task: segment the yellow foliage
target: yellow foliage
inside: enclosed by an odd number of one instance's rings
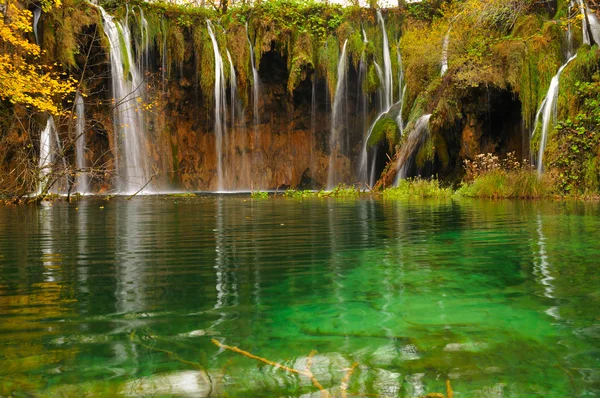
[[[16,0],[8,0],[4,18],[0,18],[0,82],[0,98],[15,104],[23,105],[56,115],[61,113],[61,101],[70,93],[75,91],[75,80],[55,70],[58,65],[44,65],[40,58],[41,51],[38,45],[29,42],[23,35],[32,31],[31,20],[31,12],[21,8]],[[53,3],[55,7],[60,5],[60,0],[47,0],[43,6],[46,11]]]

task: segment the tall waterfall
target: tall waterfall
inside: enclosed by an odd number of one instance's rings
[[[260,123],[259,106],[260,97],[261,83],[260,79],[256,65],[255,57],[255,53],[249,34],[248,29],[248,25],[246,22],[246,29],[250,52],[251,64],[253,79],[253,113],[255,142],[255,146],[257,146],[258,136],[258,127]]]
[[[76,95],[75,103],[76,119],[76,140],[75,144],[76,154],[76,166],[77,174],[76,189],[78,193],[83,194],[88,192],[88,173],[86,169],[85,151],[87,142],[86,143],[85,126],[84,101],[79,91]]]
[[[347,102],[346,89],[347,59],[346,53],[347,39],[343,45],[342,51],[338,62],[336,90],[332,107],[329,162],[327,188],[331,189],[341,182],[341,177],[339,167],[336,163],[339,155],[344,153],[345,148],[343,133],[345,128],[347,116],[346,113],[346,100]]]
[[[595,44],[600,45],[600,22],[597,16],[593,12],[589,12],[589,10],[587,6],[583,0],[577,0],[578,4],[582,17],[582,22],[583,38],[584,44],[592,45],[592,38]],[[590,32],[592,36],[590,39]]]
[[[441,76],[444,76],[448,69],[448,49],[449,45],[451,28],[449,28],[444,38],[442,47],[442,51],[441,72]]]
[[[41,15],[41,8],[37,5],[33,10],[33,30],[36,44],[40,46],[40,43],[38,31],[38,26]]]
[[[98,6],[102,14],[104,31],[110,44],[112,92],[114,99],[114,151],[116,178],[116,190],[125,193],[136,193],[142,188],[142,192],[148,192],[152,189],[146,187],[152,177],[148,161],[147,142],[143,112],[140,102],[144,94],[143,85],[144,83],[137,65],[133,58],[129,28],[122,25]]]
[[[383,89],[384,95],[383,108],[387,111],[391,106],[393,102],[393,82],[391,60],[388,39],[384,21],[380,10],[377,10],[377,17],[381,26],[383,38]]]
[[[227,56],[230,67],[230,127],[228,132],[229,140],[226,144],[226,148],[228,159],[227,166],[225,172],[228,185],[227,189],[250,189],[250,173],[251,165],[249,161],[245,120],[243,106],[239,96],[237,85],[237,78],[230,51],[226,50]],[[227,177],[228,174],[233,174],[234,181],[231,181],[231,177]]]
[[[211,22],[207,19],[207,25],[210,37],[212,42],[215,61],[215,83],[214,87],[215,107],[215,116],[214,125],[217,159],[217,187],[218,191],[224,191],[223,154],[223,143],[226,138],[226,91],[223,65],[223,61],[219,51],[218,45]]]
[[[429,121],[432,114],[425,114],[419,118],[400,149],[399,158],[397,169],[398,170],[396,178],[395,185],[397,186],[400,180],[405,179],[409,170],[410,165],[416,154],[417,149],[423,144],[429,132]]]
[[[542,130],[538,155],[537,171],[540,175],[543,171],[543,156],[547,142],[547,136],[551,124],[554,125],[557,115],[557,103],[559,87],[559,80],[563,70],[568,64],[576,58],[575,54],[563,65],[559,69],[556,75],[552,79],[547,93],[541,104],[537,114],[536,119],[541,116]],[[537,127],[534,124],[534,129]]]
[[[54,120],[52,116],[49,116],[45,127],[42,131],[40,137],[40,145],[38,165],[39,169],[39,183],[37,193],[37,195],[41,194],[48,183],[48,175],[50,174],[53,160],[52,145],[52,141],[55,129]]]

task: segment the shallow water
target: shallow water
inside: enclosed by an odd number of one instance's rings
[[[308,378],[294,376],[211,344],[211,338],[302,370],[312,349],[319,353],[312,355],[312,371],[323,386],[339,397],[342,379],[353,362],[360,363],[349,380],[349,396],[373,395],[413,397],[429,392],[444,392],[447,378],[459,397],[600,396],[600,209],[598,205],[567,202],[488,202],[482,201],[402,202],[365,199],[251,200],[247,198],[214,196],[205,198],[149,197],[110,200],[86,199],[78,203],[0,208],[0,395],[28,393],[45,396],[116,395],[251,396],[298,396],[318,392]]]

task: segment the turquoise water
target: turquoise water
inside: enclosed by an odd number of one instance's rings
[[[318,381],[335,396],[342,396],[341,381],[353,363],[359,363],[349,380],[348,396],[416,396],[443,391],[449,379],[457,397],[555,397],[600,395],[600,205],[566,202],[411,201],[392,202],[370,199],[251,200],[247,198],[214,196],[203,198],[150,197],[105,200],[87,199],[78,203],[0,208],[0,395],[83,396],[137,395],[142,396],[321,396],[307,377],[293,375],[213,345],[211,338],[300,370],[304,369],[310,352],[314,350],[311,369]]]

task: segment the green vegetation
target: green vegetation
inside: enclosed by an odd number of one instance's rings
[[[253,199],[268,199],[269,197],[269,193],[264,191],[252,191],[250,197]]]
[[[453,194],[451,187],[442,187],[439,181],[435,179],[429,180],[418,178],[401,180],[397,187],[388,188],[383,191],[383,199],[399,199],[422,198],[451,198]]]
[[[520,161],[516,159],[514,153],[509,153],[506,158],[501,159],[490,153],[478,155],[474,161],[465,161],[465,168],[466,174],[463,184],[457,191],[457,195],[467,197],[492,198],[496,199],[505,198],[516,198],[527,199],[548,197],[554,193],[554,181],[550,175],[539,176],[526,160]]]

